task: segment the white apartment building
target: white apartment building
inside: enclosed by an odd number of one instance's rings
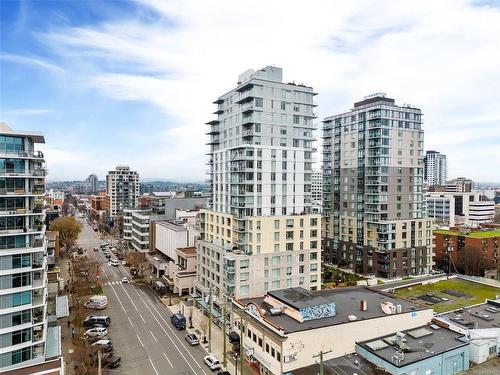
[[[137,207],[139,194],[139,174],[135,171],[131,171],[129,166],[118,165],[114,171],[109,171],[106,180],[107,194],[110,200],[110,216],[115,217],[118,215],[122,215],[124,209]]]
[[[428,150],[424,159],[424,179],[428,186],[433,186],[437,185],[444,186],[447,180],[447,162],[446,155],[440,153],[436,151]]]
[[[205,297],[210,287],[217,302],[225,293],[237,298],[263,295],[268,290],[300,285],[308,289],[319,289],[321,284],[320,269],[321,250],[320,215],[311,215],[311,188],[313,153],[314,92],[312,88],[301,84],[283,83],[281,68],[268,66],[257,71],[249,70],[239,76],[236,87],[215,100],[217,119],[209,122],[210,150],[209,158],[212,208],[208,210],[201,210],[200,217],[201,240],[197,241],[198,271],[195,293]]]
[[[318,214],[322,214],[323,190],[323,176],[322,172],[317,171],[312,173],[311,178],[312,178],[311,185],[311,193],[312,209],[312,213]]]
[[[45,230],[45,213],[43,199],[45,192],[45,178],[44,155],[35,149],[35,144],[44,143],[44,138],[42,134],[35,132],[14,131],[1,122],[0,127],[0,372],[21,368],[44,362],[51,351],[46,344],[48,333],[52,334],[57,327],[47,329],[47,268]]]
[[[150,227],[151,213],[147,211],[136,210],[132,212],[131,221],[131,239],[130,243],[135,250],[141,252],[148,252],[150,247]]]
[[[132,217],[133,213],[137,211],[142,211],[138,209],[125,208],[122,213],[123,217],[123,239],[125,240],[130,244],[131,244],[132,236]]]
[[[462,225],[475,227],[483,223],[488,223],[493,221],[495,213],[495,205],[494,201],[482,200],[483,197],[481,193],[473,191],[474,192],[427,192],[425,195],[427,213],[428,217],[435,219],[435,223],[439,226],[447,226],[452,227]]]

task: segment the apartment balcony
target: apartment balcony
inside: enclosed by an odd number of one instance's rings
[[[40,151],[28,151],[12,150],[0,149],[0,157],[5,158],[21,158],[36,159],[42,162],[44,158],[44,154]]]
[[[213,126],[212,126],[210,130],[205,134],[209,135],[218,134],[220,133],[219,127],[215,125]]]
[[[223,268],[224,272],[231,273],[235,273],[235,268],[234,266],[224,265]]]
[[[28,227],[24,226],[20,227],[13,227],[4,229],[0,229],[0,236],[14,235],[23,234],[23,235],[28,234],[40,234],[42,231],[43,233],[44,225],[42,224],[38,225],[33,225]]]
[[[0,177],[44,177],[48,171],[44,168],[32,169],[10,169],[2,168],[4,169],[0,169]]]
[[[0,211],[0,217],[5,216],[24,216],[37,215],[41,215],[39,216],[45,215],[45,210],[42,206],[37,206],[32,209],[18,208],[4,211]]]
[[[235,279],[233,278],[228,278],[224,277],[223,279],[223,283],[226,285],[231,286],[235,286]]]

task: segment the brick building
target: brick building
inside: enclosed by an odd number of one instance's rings
[[[438,268],[448,272],[449,264],[448,253],[451,253],[452,262],[460,273],[473,274],[476,276],[483,276],[485,271],[498,269],[499,265],[498,260],[500,244],[500,229],[486,228],[478,230],[436,230],[433,232],[435,245],[435,263]],[[462,263],[464,258],[469,258],[470,262],[478,262],[472,259],[482,259],[476,270],[464,269]],[[456,271],[452,264],[452,272]]]

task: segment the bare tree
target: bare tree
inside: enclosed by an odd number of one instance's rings
[[[198,319],[198,324],[203,334],[203,343],[205,343],[207,342],[206,335],[207,335],[209,322],[207,317],[203,314],[201,314],[199,320]]]
[[[143,278],[145,272],[148,268],[149,267],[149,263],[146,258],[146,254],[139,252],[132,252],[128,257],[128,262],[130,266],[136,269],[139,277]]]
[[[485,257],[480,249],[475,248],[468,246],[457,252],[456,266],[460,273],[467,275],[479,276],[483,275],[486,267],[486,262]]]

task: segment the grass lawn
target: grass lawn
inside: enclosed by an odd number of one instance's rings
[[[500,230],[477,231],[472,231],[468,234],[459,234],[461,233],[457,231],[447,230],[434,230],[433,232],[434,234],[455,235],[462,235],[466,237],[473,238],[487,238],[500,236]]]
[[[419,285],[398,289],[395,292],[396,295],[407,298],[420,296],[427,293],[431,293],[436,297],[441,297],[448,298],[450,301],[444,301],[433,305],[427,304],[423,301],[419,299],[414,300],[415,303],[432,307],[436,313],[440,313],[454,310],[465,306],[472,305],[484,302],[486,298],[495,299],[496,295],[500,293],[500,288],[485,285],[471,282],[460,279],[450,279],[424,285]],[[470,298],[452,296],[441,292],[446,289],[458,291],[471,296]]]

